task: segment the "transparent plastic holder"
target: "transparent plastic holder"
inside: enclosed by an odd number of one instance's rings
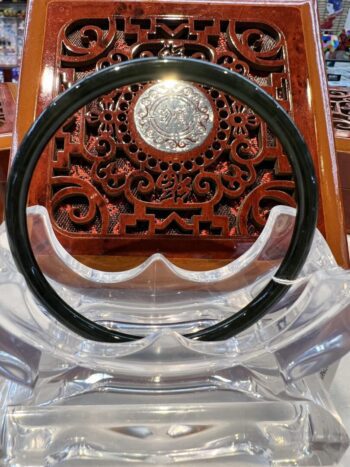
[[[187,271],[175,266],[162,255],[156,254],[135,269],[116,273],[97,271],[79,263],[62,248],[53,233],[48,214],[43,207],[28,208],[28,220],[33,248],[39,263],[57,292],[81,313],[93,320],[122,331],[147,336],[138,341],[122,344],[108,344],[85,340],[63,327],[35,301],[14,264],[7,243],[5,224],[0,227],[0,371],[2,375],[2,400],[3,460],[9,465],[119,465],[133,463],[162,465],[172,463],[191,465],[202,462],[268,465],[326,465],[338,462],[348,445],[349,440],[322,384],[319,373],[347,353],[350,348],[350,274],[338,267],[322,235],[317,230],[308,259],[298,279],[294,281],[286,296],[255,325],[233,338],[219,342],[200,342],[187,339],[182,334],[200,329],[230,316],[252,300],[275,273],[288,247],[294,225],[295,209],[280,206],[273,209],[263,232],[251,249],[238,259],[220,269],[202,272]]]

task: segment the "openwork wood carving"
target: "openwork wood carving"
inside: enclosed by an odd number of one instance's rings
[[[255,237],[261,232],[271,208],[277,204],[294,205],[292,171],[280,145],[265,123],[244,105],[214,89],[180,84],[176,98],[163,100],[161,106],[152,94],[161,92],[155,83],[141,83],[115,91],[93,102],[64,126],[50,148],[51,182],[51,213],[57,228],[68,233],[89,236],[140,236],[152,238],[162,235],[182,235],[233,238],[241,236]],[[272,24],[265,22],[185,18],[129,17],[123,16],[75,21],[66,25],[59,36],[59,91],[63,90],[76,80],[106,66],[141,57],[173,55],[211,61],[243,74],[261,86],[283,105],[287,111],[291,111],[289,75],[286,44],[282,33]],[[183,136],[179,139],[166,137],[166,128],[175,128]],[[144,116],[150,114],[158,115],[156,131]],[[205,103],[205,113],[199,113]]]
[[[9,89],[8,83],[0,83],[0,136],[4,134],[8,134],[12,133],[13,129],[15,113],[15,105],[14,98]]]
[[[334,127],[335,131],[335,136],[338,138],[350,138],[350,88],[344,87],[332,87],[329,91],[330,100]]]

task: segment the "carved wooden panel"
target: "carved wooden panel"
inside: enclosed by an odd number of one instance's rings
[[[346,87],[330,87],[329,92],[334,129],[336,138],[345,138],[350,139],[350,88]]]
[[[329,92],[333,122],[337,150],[337,158],[340,171],[340,179],[342,190],[342,195],[344,207],[346,229],[349,234],[350,230],[350,208],[349,203],[350,181],[350,88],[346,87],[330,87]]]
[[[270,208],[278,203],[294,205],[291,169],[280,145],[263,122],[247,107],[214,89],[198,88],[197,98],[207,102],[213,119],[212,128],[200,144],[196,145],[196,131],[205,125],[202,120],[196,123],[196,87],[179,86],[174,96],[177,108],[169,109],[169,91],[176,83],[164,86],[141,83],[112,92],[94,102],[68,122],[57,136],[50,157],[53,193],[51,200],[51,212],[57,227],[66,232],[88,235],[140,235],[150,237],[161,235],[187,235],[226,238],[240,235],[257,236],[265,224]],[[89,19],[67,24],[60,35],[60,84],[62,90],[77,79],[94,71],[118,62],[141,57],[177,55],[211,61],[244,74],[264,87],[290,111],[288,67],[285,42],[282,34],[272,24],[208,19],[145,17],[119,16],[93,22]],[[140,112],[148,115],[150,126],[143,121],[145,134],[152,135],[152,122],[156,123],[153,143],[145,140],[137,126],[137,118]],[[179,140],[170,140],[171,123],[189,131]],[[158,106],[163,92],[163,107]]]
[[[8,83],[0,83],[0,136],[7,134],[12,134],[14,125],[15,115],[15,91],[16,85],[14,86]],[[4,147],[0,142],[0,148]],[[9,148],[9,146],[6,147]]]
[[[58,132],[39,163],[29,201],[48,206],[59,240],[74,254],[140,254],[160,251],[176,256],[235,257],[254,242],[265,224],[272,206],[279,204],[295,205],[293,175],[280,144],[263,121],[247,107],[214,89],[201,86],[181,88],[176,96],[183,103],[171,115],[171,99],[162,104],[161,121],[154,126],[136,115],[155,83],[139,83],[104,96],[82,109]],[[305,19],[315,12],[284,2],[235,2],[228,4],[207,5],[201,10],[199,3],[181,2],[94,2],[75,0],[48,3],[38,0],[47,10],[45,34],[41,40],[44,51],[39,92],[35,102],[37,115],[53,97],[77,80],[103,67],[141,57],[174,55],[211,61],[243,74],[263,88],[282,104],[300,127],[310,147],[318,169],[318,139],[315,132],[313,101],[305,83],[312,82],[310,56],[305,45],[310,43],[310,30],[304,29]],[[194,114],[194,119],[183,118],[191,102],[192,109],[197,98],[207,102],[207,118],[213,122],[200,135],[194,124],[203,123],[203,115]],[[34,37],[34,28],[43,27],[45,21],[39,18],[39,3],[33,3],[36,8],[29,23],[28,37]],[[176,128],[186,129],[184,137],[168,140],[163,131],[169,123]],[[29,51],[23,62],[23,75],[30,79]],[[154,112],[158,104],[155,99],[146,112]],[[320,227],[324,227],[324,209],[320,209]],[[318,121],[317,133],[325,124]],[[24,90],[21,104],[24,110]]]

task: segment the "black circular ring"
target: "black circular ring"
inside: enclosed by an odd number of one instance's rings
[[[275,276],[281,279],[292,280],[296,278],[308,255],[316,226],[318,200],[316,179],[312,160],[307,147],[297,128],[282,107],[271,97],[254,83],[243,77],[220,66],[197,60],[170,57],[163,59],[154,58],[134,60],[104,69],[78,82],[54,100],[39,117],[27,133],[13,161],[8,181],[6,208],[6,219],[10,248],[19,271],[23,274],[29,288],[46,309],[50,313],[61,323],[84,338],[97,341],[122,343],[142,338],[106,328],[84,317],[63,301],[51,286],[39,268],[32,250],[27,229],[26,212],[27,200],[32,174],[43,150],[59,128],[78,110],[100,96],[120,87],[137,83],[165,79],[180,79],[213,87],[245,103],[265,121],[281,143],[291,163],[296,184],[297,212],[293,236],[287,253]],[[223,340],[231,337],[246,329],[259,320],[287,291],[289,286],[271,280],[259,294],[244,308],[232,316],[217,324],[186,336],[187,338],[206,341]]]

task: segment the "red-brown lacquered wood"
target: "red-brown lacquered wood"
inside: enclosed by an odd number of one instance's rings
[[[329,92],[334,130],[336,141],[342,139],[346,140],[346,142],[350,141],[350,88],[346,87],[330,87]],[[337,147],[338,149],[338,142]]]
[[[7,174],[10,154],[10,150],[12,143],[12,135],[15,117],[15,106],[17,85],[10,83],[1,83],[0,86],[0,224],[3,219]]]
[[[342,194],[344,206],[346,231],[350,234],[350,215],[349,200],[350,178],[350,88],[346,87],[330,87],[329,92],[332,114],[334,129],[338,163],[340,171],[340,181],[342,189]]]
[[[338,163],[340,171],[340,179],[342,190],[342,195],[344,207],[345,218],[345,222],[346,230],[349,235],[350,231],[350,207],[349,203],[350,183],[350,152],[337,151],[337,155]],[[349,139],[348,144],[350,150],[350,141]]]
[[[290,167],[280,145],[263,122],[247,108],[212,89],[202,89],[211,101],[215,117],[215,130],[201,148],[176,156],[162,153],[149,147],[138,135],[132,120],[133,108],[144,88],[144,84],[122,89],[100,99],[81,111],[63,127],[43,156],[37,168],[29,201],[47,206],[56,232],[62,244],[74,255],[132,255],[142,257],[159,251],[176,258],[233,259],[254,241],[261,231],[272,206],[280,203],[293,205],[293,179]],[[340,264],[347,265],[348,260],[338,179],[321,49],[319,43],[315,1],[239,1],[223,3],[180,2],[96,2],[85,0],[51,2],[35,0],[30,5],[26,47],[23,62],[15,148],[34,118],[54,96],[78,79],[104,66],[144,56],[181,55],[209,60],[244,74],[266,90],[290,112],[310,147],[320,181],[321,193],[319,224]]]
[[[342,194],[344,202],[344,207],[346,223],[347,232],[350,234],[350,190],[349,188],[345,188],[342,190]]]

